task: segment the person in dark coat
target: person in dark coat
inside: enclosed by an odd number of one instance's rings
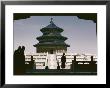
[[[64,52],[63,55],[61,58],[61,67],[62,69],[65,68],[66,57]]]

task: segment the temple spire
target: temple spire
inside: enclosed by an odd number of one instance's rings
[[[52,17],[50,23],[53,23],[53,19]]]

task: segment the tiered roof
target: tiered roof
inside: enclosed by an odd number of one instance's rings
[[[43,34],[42,36],[37,37],[37,41],[38,39],[39,43],[33,46],[44,45],[62,45],[68,47],[70,46],[68,45],[63,41],[67,40],[67,37],[62,36],[61,33],[62,31],[63,33],[63,29],[55,25],[53,21],[53,19],[52,17],[49,25],[45,27],[40,30]]]

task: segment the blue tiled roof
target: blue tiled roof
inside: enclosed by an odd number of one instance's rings
[[[34,46],[39,45],[56,45],[61,46],[59,45],[63,46],[61,45],[66,46],[70,47],[70,45],[69,45],[64,42],[55,42],[57,43],[53,42],[47,42],[43,43],[39,43]]]
[[[38,44],[34,45],[35,47],[40,46],[64,46],[68,47],[71,45],[69,45],[64,42],[64,41],[68,38],[63,36],[59,33],[63,32],[63,29],[56,26],[52,20],[53,19],[52,17],[49,25],[45,27],[40,30],[43,34],[43,35],[36,38],[39,42]]]

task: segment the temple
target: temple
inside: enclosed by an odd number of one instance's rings
[[[71,46],[67,44],[66,45],[65,40],[67,40],[67,37],[62,36],[61,34],[64,30],[61,28],[55,25],[53,21],[53,18],[51,18],[50,24],[47,26],[39,30],[43,33],[43,35],[36,38],[36,39],[40,42],[36,44],[33,46],[36,47],[36,53],[47,53],[47,52],[52,54],[59,53],[66,53],[67,51],[67,47],[69,47]]]
[[[51,17],[50,23],[49,25],[39,30],[43,33],[43,35],[36,38],[39,42],[40,43],[35,44],[34,47],[36,47],[36,53],[32,55],[25,55],[25,58],[26,64],[29,64],[29,60],[30,62],[33,56],[34,64],[33,70],[34,69],[45,69],[46,71],[50,71],[46,69],[64,69],[71,70],[73,72],[79,72],[77,71],[82,72],[80,71],[87,72],[96,72],[97,70],[97,62],[96,59],[98,58],[91,54],[90,55],[86,54],[70,53],[68,53],[67,48],[68,47],[70,46],[64,42],[66,41],[64,40],[67,40],[67,37],[62,36],[61,34],[64,30],[61,28],[55,25],[52,18]],[[64,62],[62,59],[61,60],[63,53],[65,53],[66,61]],[[63,61],[64,63],[64,64],[63,63],[62,65]],[[63,64],[63,67],[62,66]],[[64,65],[65,64],[65,66]]]

